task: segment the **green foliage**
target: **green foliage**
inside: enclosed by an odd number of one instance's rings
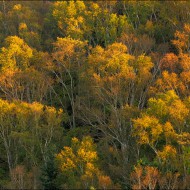
[[[50,156],[46,164],[47,165],[43,165],[42,170],[42,171],[40,179],[42,183],[44,189],[55,189],[57,188],[56,183],[57,171],[58,173],[56,166],[55,167],[54,157],[52,156]]]

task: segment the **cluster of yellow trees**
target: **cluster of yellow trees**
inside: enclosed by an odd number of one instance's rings
[[[80,1],[60,1],[56,2],[42,1],[35,2],[31,1],[0,1],[0,8],[0,153],[0,188],[24,189],[28,188],[33,189],[131,189],[185,189],[190,188],[190,56],[190,19],[189,15],[190,3],[183,1]]]

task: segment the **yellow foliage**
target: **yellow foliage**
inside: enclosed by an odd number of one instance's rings
[[[168,105],[171,105],[172,102],[176,100],[179,100],[179,98],[177,94],[176,94],[174,90],[170,90],[165,93],[160,94],[160,98],[164,100]]]
[[[77,144],[75,143],[79,143],[79,140],[75,137],[72,138],[72,143]]]
[[[22,5],[20,4],[16,4],[15,6],[14,4],[13,10],[20,11],[22,7]]]
[[[93,176],[97,175],[98,171],[98,169],[94,166],[95,165],[91,163],[87,163],[86,166],[85,171],[85,175],[89,177],[89,178],[93,178]]]
[[[73,38],[77,39],[82,38],[83,34],[83,30],[85,27],[85,21],[83,17],[85,12],[86,8],[85,4],[81,1],[75,1],[77,2],[71,1],[67,1],[69,2],[55,2],[53,5],[53,16],[58,24],[59,27],[66,36],[70,36]]]
[[[56,156],[57,160],[58,160],[61,171],[70,171],[74,172],[75,171],[87,175],[91,176],[96,173],[96,169],[97,170],[94,164],[95,164],[98,158],[93,143],[92,139],[89,137],[85,137],[81,142],[75,137],[73,138],[72,139],[72,143],[71,147],[64,147],[62,151]]]
[[[184,122],[184,121],[187,116],[189,112],[189,111],[186,107],[184,103],[180,100],[175,100],[171,105],[169,108],[169,113],[172,120],[176,122]]]
[[[72,66],[70,60],[71,57],[74,57],[76,61],[79,56],[80,55],[84,54],[85,50],[84,50],[87,43],[79,40],[75,40],[69,37],[65,38],[60,38],[58,37],[56,42],[54,44],[53,42],[54,48],[54,53],[52,54],[54,58],[58,61],[59,61],[67,67],[68,67],[68,64],[70,68]]]
[[[174,147],[170,145],[166,145],[163,150],[164,151],[158,151],[158,154],[160,158],[164,161],[166,161],[168,159],[174,159],[176,155],[177,152],[175,147]]]
[[[171,74],[167,71],[163,71],[162,74],[162,78],[161,78],[156,81],[157,86],[161,89],[166,90],[173,90],[179,87],[180,83],[178,82],[180,82],[176,73],[171,73]]]
[[[56,158],[58,162],[59,169],[68,177],[72,174],[73,175],[78,178],[79,177],[81,181],[80,183],[81,183],[86,187],[90,185],[90,184],[93,185],[95,180],[98,182],[97,180],[99,179],[99,183],[100,187],[104,187],[103,186],[107,187],[111,185],[111,179],[107,176],[102,175],[102,173],[97,166],[97,162],[98,158],[96,150],[96,148],[91,137],[87,136],[86,136],[81,141],[75,137],[73,139],[72,137],[71,147],[64,147],[62,151],[60,153],[56,155]]]
[[[32,56],[33,52],[33,50],[20,38],[16,36],[10,36],[5,39],[5,47],[1,48],[0,57],[0,61],[2,65],[2,71],[6,71],[10,69],[14,70],[18,68],[19,69],[23,70],[27,68],[29,65],[29,61]]]
[[[64,149],[57,155],[57,159],[58,159],[60,163],[60,167],[61,171],[69,171],[76,167],[75,163],[74,162],[74,161],[76,158],[71,148],[69,147],[64,147]]]
[[[166,122],[163,128],[165,136],[167,137],[165,138],[175,139],[176,138],[176,134],[174,129],[171,123],[170,122]]]
[[[159,98],[159,99],[154,98],[150,98],[148,101],[148,103],[149,107],[147,111],[148,111],[149,114],[155,116],[160,119],[162,119],[162,117],[166,116],[168,112],[168,108],[167,107],[166,102]]]
[[[115,43],[113,44],[108,46],[107,48],[103,49],[102,47],[98,46],[92,49],[92,53],[89,55],[88,60],[89,66],[88,71],[95,86],[98,86],[107,90],[105,91],[114,95],[118,95],[122,90],[123,87],[128,85],[130,81],[135,79],[135,75],[133,67],[129,65],[130,61],[134,61],[134,57],[126,53],[127,49],[128,48],[124,45],[120,43]]]
[[[20,23],[19,27],[19,31],[23,30],[27,30],[28,29],[26,23]]]
[[[158,119],[154,117],[145,115],[141,117],[143,118],[138,118],[133,120],[134,124],[134,136],[137,136],[138,138],[138,142],[141,144],[149,144],[149,142],[152,146],[154,143],[154,142],[158,140],[163,131],[163,128],[161,124],[160,124]]]
[[[190,145],[190,133],[184,132],[178,135],[177,136],[177,142],[181,145]]]

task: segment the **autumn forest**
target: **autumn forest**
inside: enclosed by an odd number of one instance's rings
[[[45,1],[12,1],[0,0],[0,189],[88,189],[92,190],[101,189],[190,189],[190,1],[131,1],[125,0],[105,1]]]

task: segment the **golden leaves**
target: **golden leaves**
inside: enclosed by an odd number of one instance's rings
[[[160,135],[163,131],[162,125],[160,124],[158,119],[154,117],[151,117],[146,115],[141,118],[136,118],[138,119],[133,120],[134,124],[134,135],[138,137],[138,142],[141,144],[148,144],[150,143],[151,145],[154,144],[155,140],[156,142],[160,136]]]
[[[22,70],[26,69],[29,65],[29,61],[32,56],[33,51],[32,50],[22,39],[16,36],[10,36],[6,38],[5,43],[5,47],[1,48],[0,57],[0,61],[2,65],[2,71],[5,71],[10,69],[13,70],[18,69]]]
[[[134,127],[133,131],[133,135],[137,137],[137,142],[140,144],[144,144],[149,145],[156,154],[157,157],[164,162],[169,159],[174,159],[177,153],[177,149],[173,145],[174,142],[184,146],[190,144],[190,134],[186,131],[187,129],[186,124],[188,120],[189,114],[189,104],[187,98],[184,102],[178,97],[174,91],[168,91],[168,92],[157,95],[157,98],[153,98],[149,99],[148,107],[145,113],[141,113],[141,117],[133,120]],[[158,146],[159,142],[163,142],[164,141],[165,143],[162,150],[159,149],[162,148]]]
[[[101,79],[103,81],[113,81],[113,82],[118,79],[129,79],[133,73],[132,67],[130,67],[128,63],[133,57],[125,53],[127,51],[127,47],[124,45],[120,43],[115,43],[113,44],[108,46],[105,50],[99,46],[96,47],[92,50],[92,54],[90,55],[88,60],[90,65],[90,70],[96,78],[97,74]]]
[[[189,113],[189,111],[181,100],[175,100],[171,105],[169,108],[169,114],[170,116],[173,121],[181,123],[184,122],[185,119]]]
[[[19,31],[26,30],[28,29],[26,23],[20,23],[19,26]]]
[[[92,174],[95,169],[94,163],[96,162],[98,158],[95,149],[92,139],[89,137],[84,137],[82,141],[80,141],[76,138],[73,138],[71,147],[64,147],[62,151],[57,155],[57,160],[59,161],[61,170],[64,171],[70,170],[76,168],[74,169],[79,170],[79,171],[76,172],[80,172],[80,168],[80,167],[84,168],[86,173],[90,174],[90,171]]]
[[[22,7],[22,5],[20,4],[16,4],[15,6],[14,4],[13,10],[20,11]]]
[[[44,128],[47,124],[50,127],[59,127],[64,115],[62,110],[58,110],[58,111],[54,108],[53,107],[45,106],[39,103],[35,102],[31,103],[31,104],[24,102],[15,101],[11,103],[5,100],[0,99],[0,111],[1,121],[2,123],[7,121],[14,122],[15,125],[22,123],[21,127],[26,128],[24,127],[28,127],[28,123],[32,123],[30,125],[35,128],[36,127],[41,127],[40,122]],[[42,116],[43,118],[43,122],[41,122]],[[13,126],[9,126],[7,127],[11,127]],[[45,122],[44,123],[44,124],[41,123]],[[12,125],[11,122],[10,125]],[[48,131],[49,130],[45,131],[48,132]]]
[[[64,147],[59,154],[56,155],[56,159],[58,162],[59,169],[63,172],[63,175],[65,175],[69,178],[70,176],[73,180],[73,176],[77,181],[79,178],[80,182],[77,185],[78,188],[81,184],[85,188],[98,183],[100,188],[111,188],[113,184],[109,176],[103,174],[103,172],[99,170],[99,168],[97,164],[98,158],[98,157],[95,144],[94,145],[93,140],[90,136],[86,136],[81,140],[77,139],[76,137],[72,138],[71,147]]]
[[[177,136],[177,140],[180,145],[190,145],[190,133],[186,132],[184,132],[178,135]]]
[[[76,157],[73,152],[73,150],[69,147],[64,147],[64,148],[57,156],[57,160],[59,160],[61,162],[60,167],[61,171],[69,171],[75,168],[76,167],[75,162]]]
[[[164,161],[166,161],[168,159],[174,159],[177,153],[176,148],[170,145],[166,145],[162,151],[158,151],[158,156]]]

